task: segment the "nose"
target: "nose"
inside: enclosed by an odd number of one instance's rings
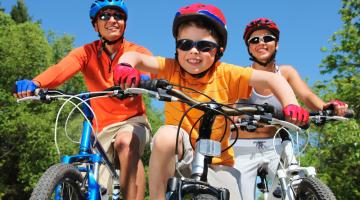
[[[196,46],[195,44],[189,51],[191,52],[189,53],[193,53],[196,54],[194,53],[198,54],[199,52],[199,51]]]

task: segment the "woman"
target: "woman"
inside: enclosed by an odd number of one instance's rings
[[[275,59],[279,41],[280,31],[275,23],[269,19],[265,18],[261,18],[251,21],[246,27],[243,37],[252,61],[251,68],[275,73],[285,78],[293,89],[298,99],[302,101],[310,110],[321,110],[333,106],[337,115],[344,115],[348,105],[338,100],[333,100],[328,103],[324,103],[320,98],[315,95],[301,78],[294,67],[290,65],[277,65]],[[265,161],[269,161],[269,175],[266,180],[273,180],[279,160],[277,155],[273,150],[273,140],[276,130],[274,127],[258,128],[255,132],[248,132],[240,131],[239,139],[235,145],[235,167],[241,172],[240,184],[240,188],[242,199],[247,200],[251,200],[255,199],[255,186],[258,166]],[[279,101],[268,88],[264,88],[259,86],[254,86],[252,92],[251,97],[246,100],[239,100],[243,103],[249,103],[262,104],[267,103],[273,105],[276,110],[281,111],[282,107]],[[280,144],[280,139],[276,139],[276,143]]]

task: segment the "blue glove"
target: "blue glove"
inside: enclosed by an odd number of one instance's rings
[[[20,94],[22,93],[27,93],[27,95],[31,95],[35,90],[35,89],[39,87],[32,81],[30,80],[19,80],[21,81],[16,81],[15,85],[15,89],[14,93],[16,93],[21,96],[25,96]]]

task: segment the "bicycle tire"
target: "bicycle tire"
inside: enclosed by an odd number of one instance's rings
[[[55,190],[57,185],[61,184],[61,192],[62,199],[73,199],[78,200],[85,199],[85,195],[83,191],[81,191],[81,185],[83,181],[83,178],[80,172],[73,166],[69,164],[60,163],[54,165],[47,169],[40,179],[33,191],[31,195],[30,200],[44,200],[55,199]]]
[[[298,187],[296,190],[297,191],[296,198],[298,200],[336,200],[335,196],[329,188],[328,186],[327,186],[318,179],[314,177],[305,177],[307,178],[303,178]]]

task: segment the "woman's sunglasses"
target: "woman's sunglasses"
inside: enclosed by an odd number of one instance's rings
[[[112,17],[115,17],[113,18],[117,21],[121,20],[125,20],[125,15],[121,13],[117,12],[113,14],[106,12],[104,12],[100,14],[99,17],[100,20],[107,21]]]
[[[176,42],[176,48],[177,48],[183,51],[188,51],[194,47],[195,46],[198,51],[204,52],[208,52],[214,49],[219,47],[219,45],[213,42],[204,40],[194,41],[187,39],[181,39]]]
[[[248,40],[248,44],[257,44],[261,42],[259,41],[265,42],[263,43],[268,43],[276,40],[276,37],[272,35],[266,35],[262,36],[256,36],[252,37]]]

